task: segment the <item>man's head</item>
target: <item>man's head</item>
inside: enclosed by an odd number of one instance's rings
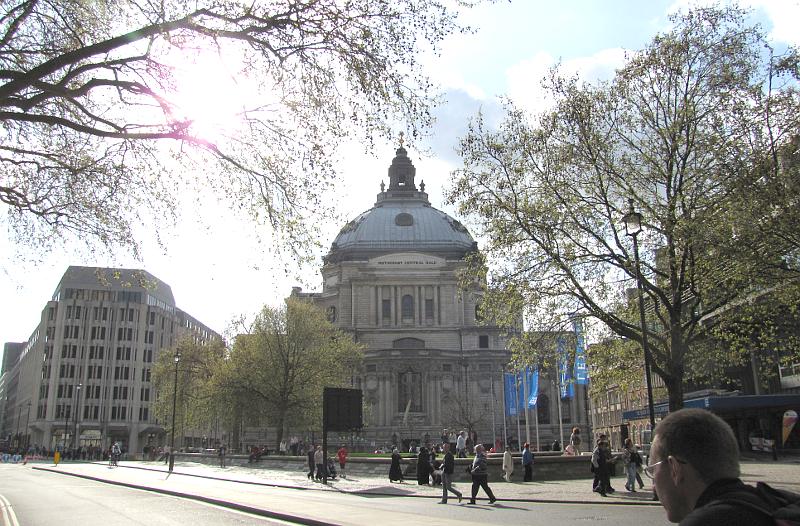
[[[740,473],[738,444],[732,430],[721,418],[706,410],[700,409],[683,409],[670,414],[656,425],[649,463],[655,489],[670,521],[679,522],[693,510],[699,497],[710,483],[723,478],[738,478]]]
[[[445,454],[446,453],[448,452],[450,448],[450,444],[446,442],[445,441],[442,445],[442,450]]]

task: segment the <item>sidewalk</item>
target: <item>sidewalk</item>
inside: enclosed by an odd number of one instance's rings
[[[325,485],[308,479],[305,472],[243,467],[220,468],[196,463],[176,463],[174,472],[169,475],[165,465],[157,462],[133,461],[123,462],[115,469],[104,463],[61,463],[58,467],[46,462],[29,463],[34,469],[51,471],[131,487],[191,498],[282,519],[297,521],[307,524],[322,524],[326,522],[281,511],[279,500],[264,500],[263,495],[269,493],[268,488],[281,488],[299,491],[339,492],[361,495],[441,499],[441,487],[420,486],[413,480],[402,483],[390,483],[387,478],[361,475],[348,479],[336,479]],[[652,499],[652,486],[645,476],[645,489],[631,494],[624,489],[625,479],[617,476],[611,482],[617,491],[605,498],[591,491],[591,479],[524,483],[516,482],[489,481],[500,502],[591,503],[610,505],[632,505],[659,506]],[[772,485],[800,493],[800,464],[797,460],[773,462],[763,462],[742,460],[742,478],[747,482],[764,481]],[[244,488],[261,493],[261,498],[248,500]],[[455,486],[469,494],[470,483],[460,483]]]

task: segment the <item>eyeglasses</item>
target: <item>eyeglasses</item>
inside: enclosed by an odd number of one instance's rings
[[[669,456],[665,459],[657,462],[653,464],[647,466],[643,468],[643,473],[651,479],[654,478],[655,467],[663,463],[669,461],[667,460],[672,459],[681,464],[685,464],[688,463],[672,456]]]

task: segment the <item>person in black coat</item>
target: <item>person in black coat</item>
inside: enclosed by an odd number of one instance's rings
[[[399,482],[403,482],[403,476],[400,461],[401,457],[397,448],[395,448],[392,453],[390,466],[389,475],[390,482],[398,481]]]
[[[315,468],[314,456],[315,452],[315,448],[313,444],[311,444],[308,449],[307,456],[308,460],[309,472],[307,476],[310,480],[314,478]]]
[[[417,477],[418,485],[428,485],[431,471],[430,458],[429,453],[425,447],[420,447],[417,460]]]

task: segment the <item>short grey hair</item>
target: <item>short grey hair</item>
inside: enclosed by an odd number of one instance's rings
[[[658,438],[657,447],[661,461],[671,456],[686,462],[692,466],[704,482],[709,483],[725,478],[738,478],[740,474],[738,443],[731,427],[720,417],[704,409],[682,409],[671,413],[656,425],[654,436]]]

